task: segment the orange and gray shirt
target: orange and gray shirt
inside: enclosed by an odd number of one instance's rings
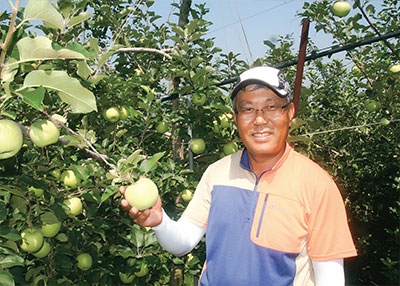
[[[349,229],[343,200],[337,187],[330,175],[314,162],[287,145],[284,155],[272,169],[264,172],[258,179],[250,168],[246,149],[224,158],[210,165],[202,176],[193,198],[183,214],[184,218],[197,225],[206,228],[206,262],[200,280],[200,285],[314,285],[314,274],[311,260],[318,261],[325,261],[349,257],[357,255]]]

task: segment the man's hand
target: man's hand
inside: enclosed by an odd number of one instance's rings
[[[128,201],[125,199],[121,199],[121,205],[124,210],[128,211],[130,218],[137,224],[146,227],[153,227],[158,225],[162,222],[163,213],[161,205],[161,200],[159,196],[157,202],[151,207],[145,210],[141,211],[129,205]],[[123,197],[125,193],[125,187],[122,185],[119,189]]]

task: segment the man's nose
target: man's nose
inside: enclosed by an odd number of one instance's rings
[[[268,121],[267,120],[265,117],[264,111],[261,109],[256,109],[255,113],[254,124],[264,124]]]

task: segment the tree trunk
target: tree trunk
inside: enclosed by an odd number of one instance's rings
[[[173,158],[176,159],[178,158],[183,159],[184,157],[184,148],[182,142],[182,137],[178,136],[177,131],[180,127],[180,124],[178,122],[173,125],[172,130],[173,137],[172,142],[173,146]],[[184,265],[177,265],[173,264],[170,273],[170,286],[184,286]],[[188,22],[191,4],[192,0],[181,0],[180,13],[178,25],[184,29],[184,28]],[[177,88],[179,83],[179,79],[173,78],[170,82],[170,90]],[[173,109],[178,110],[180,106],[179,96],[173,100]]]
[[[173,158],[176,159],[178,158],[183,159],[184,157],[184,150],[181,138],[176,133],[180,126],[178,122],[172,126],[172,131],[173,137],[172,141],[173,147],[172,145],[173,151]],[[192,0],[181,0],[180,13],[178,24],[183,30],[185,26],[189,21],[188,19]],[[178,87],[179,79],[173,78],[170,82],[170,91]],[[173,99],[173,109],[178,111],[180,104],[178,96],[177,98]]]

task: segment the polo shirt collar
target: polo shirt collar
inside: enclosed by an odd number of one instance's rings
[[[285,151],[283,155],[275,165],[270,170],[266,170],[262,173],[269,171],[278,169],[284,162],[286,160],[290,153],[293,149],[287,142],[286,145]],[[249,160],[248,153],[246,147],[242,150],[242,152],[240,160],[240,166],[244,169],[249,171],[252,172],[252,171],[249,164]]]

